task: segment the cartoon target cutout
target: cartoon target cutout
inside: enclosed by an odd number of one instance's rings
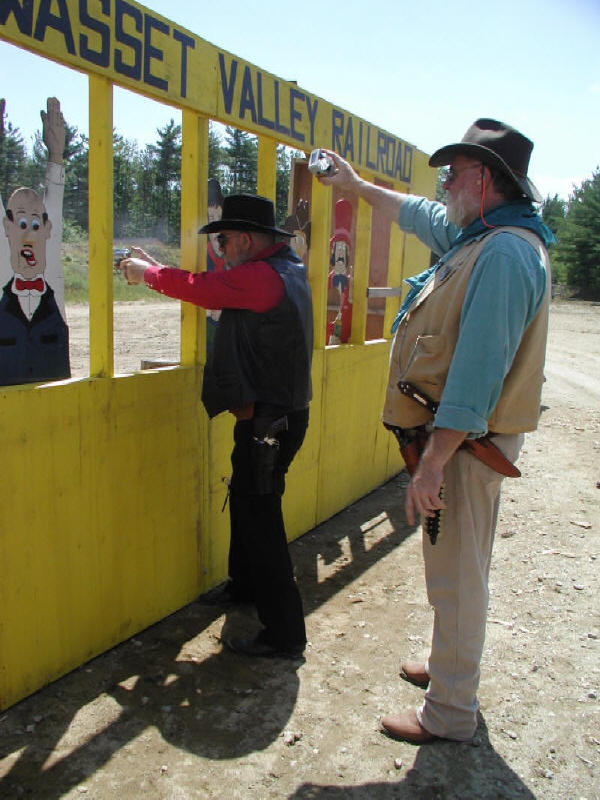
[[[352,220],[353,214],[353,207],[347,199],[341,199],[336,202],[334,212],[334,233],[330,240],[330,257],[329,288],[337,291],[337,312],[335,318],[327,324],[326,337],[328,346],[347,342],[350,338],[352,311],[353,268],[350,262]]]
[[[64,168],[62,162],[65,143],[65,123],[57,98],[48,98],[46,112],[42,111],[43,140],[48,152],[48,160],[45,175],[45,190],[43,200],[32,188],[20,187],[9,196],[5,210],[0,197],[0,211],[5,236],[0,235],[0,283],[3,287],[0,302],[0,385],[8,385],[70,378],[69,336],[65,313],[64,284],[60,252],[62,236],[62,211],[64,188]],[[4,99],[0,103],[0,142],[4,132]]]
[[[305,260],[310,246],[310,236],[311,224],[309,216],[309,204],[307,200],[300,198],[297,203],[295,210],[286,219],[283,226],[284,230],[288,231],[292,235],[289,244],[303,261]]]

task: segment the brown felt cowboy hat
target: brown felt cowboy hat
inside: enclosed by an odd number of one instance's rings
[[[482,118],[475,121],[466,132],[461,142],[448,145],[437,150],[429,159],[429,165],[433,167],[449,165],[455,156],[462,155],[474,158],[489,166],[498,168],[510,178],[528,198],[536,202],[542,202],[541,194],[527,176],[530,157],[533,147],[533,142],[512,127],[492,119]]]
[[[252,230],[275,233],[288,237],[294,236],[289,231],[276,227],[274,208],[272,201],[264,197],[248,194],[233,194],[225,197],[223,201],[221,219],[210,222],[199,229],[199,233],[205,234],[227,230]]]

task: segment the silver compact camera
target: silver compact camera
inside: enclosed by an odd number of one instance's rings
[[[334,165],[332,159],[320,149],[314,149],[310,155],[308,165],[308,170],[317,177],[322,177],[330,175],[333,173]]]
[[[131,250],[128,248],[113,248],[113,270],[115,274],[121,274],[120,265],[122,260],[131,256]]]

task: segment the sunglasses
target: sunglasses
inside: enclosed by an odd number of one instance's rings
[[[450,167],[446,172],[444,176],[444,183],[448,184],[452,184],[456,179],[462,172],[474,169],[481,169],[483,165],[479,164],[473,164],[462,168],[458,168]]]
[[[238,231],[229,234],[219,233],[216,237],[217,245],[219,250],[221,254],[224,254],[225,249],[229,241],[241,235],[245,231]]]

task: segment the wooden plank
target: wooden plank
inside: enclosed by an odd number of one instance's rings
[[[88,168],[89,196],[89,278],[90,322],[90,376],[112,376],[114,369],[113,342],[113,143],[112,83],[104,77],[89,74],[89,145]]]

